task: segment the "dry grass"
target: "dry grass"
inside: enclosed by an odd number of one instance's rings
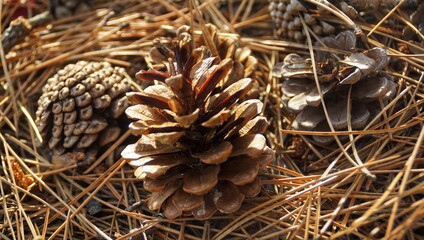
[[[251,47],[260,64],[257,74],[260,78],[266,110],[265,114],[271,123],[267,136],[270,143],[277,151],[277,159],[264,177],[266,184],[260,197],[248,200],[237,214],[216,216],[206,221],[198,221],[188,218],[169,220],[137,203],[146,198],[147,193],[132,175],[132,170],[119,155],[119,144],[128,138],[129,132],[122,135],[119,141],[97,159],[91,168],[81,170],[75,165],[58,168],[49,162],[49,153],[39,146],[40,137],[33,120],[36,101],[47,78],[65,64],[79,60],[103,60],[127,68],[132,77],[137,70],[147,68],[144,59],[155,37],[170,35],[180,25],[190,23],[191,15],[185,2],[170,3],[165,0],[127,1],[118,1],[124,7],[121,12],[111,12],[117,4],[112,1],[97,1],[92,11],[52,22],[46,27],[34,29],[23,43],[16,46],[7,54],[1,51],[0,98],[0,155],[2,163],[0,167],[0,239],[274,239],[378,239],[424,239],[424,154],[424,121],[423,54],[406,54],[399,51],[399,45],[412,44],[401,40],[401,31],[405,21],[394,12],[386,17],[398,23],[397,28],[386,28],[383,21],[378,27],[360,22],[355,23],[368,35],[368,47],[382,46],[388,49],[395,66],[386,71],[396,77],[399,91],[396,98],[382,110],[382,120],[361,131],[331,132],[305,132],[286,129],[292,119],[282,108],[279,80],[270,77],[270,69],[288,53],[293,52],[309,54],[310,46],[283,41],[274,40],[266,0],[257,0],[253,9],[254,0],[247,0],[234,3],[243,5],[240,11],[228,4],[223,13],[213,4],[213,0],[203,1],[199,6],[205,22],[212,22],[221,29],[240,34],[247,45]],[[349,136],[350,141],[341,145],[321,146],[313,142],[307,135]],[[6,3],[1,10],[1,23],[2,31],[7,27],[16,8]],[[293,157],[294,150],[289,146],[292,135],[300,136],[299,147],[305,150],[301,156]],[[42,1],[31,10],[39,13],[47,7]],[[371,179],[361,171],[367,169],[377,178]],[[348,158],[361,159],[363,164],[349,162]],[[199,15],[194,11],[192,19],[200,20]],[[100,212],[94,215],[89,213],[100,207]],[[334,17],[333,22],[342,22]]]

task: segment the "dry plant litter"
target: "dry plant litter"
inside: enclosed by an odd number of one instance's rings
[[[361,129],[313,131],[290,128],[296,116],[283,105],[282,80],[272,76],[272,69],[291,52],[312,60],[312,75],[316,75],[314,51],[319,50],[342,55],[338,50],[321,45],[315,46],[318,37],[301,21],[305,42],[294,42],[277,38],[268,9],[268,0],[221,1],[215,0],[199,1],[191,12],[189,2],[158,0],[134,1],[98,1],[90,1],[90,8],[70,16],[57,16],[40,25],[27,25],[21,38],[1,48],[0,101],[0,155],[2,163],[0,169],[0,239],[319,239],[424,239],[424,170],[423,89],[424,54],[422,22],[414,9],[408,8],[407,4],[420,4],[413,1],[394,1],[393,5],[352,19],[345,15],[341,18],[341,10],[314,12],[316,18],[342,28],[355,26],[361,30],[361,51],[377,47],[386,49],[391,63],[379,72],[396,79],[396,95],[381,107],[381,111],[372,123]],[[265,103],[263,114],[270,124],[266,133],[267,142],[276,152],[276,159],[262,176],[262,192],[256,197],[245,200],[239,211],[231,214],[218,214],[201,222],[189,216],[168,220],[159,212],[150,210],[143,202],[150,195],[134,176],[133,170],[120,155],[122,147],[135,140],[129,131],[123,131],[110,147],[101,151],[88,167],[80,167],[77,160],[82,156],[70,155],[63,156],[59,165],[52,162],[50,152],[40,144],[43,140],[35,122],[36,103],[47,80],[66,65],[80,60],[106,62],[126,69],[134,89],[145,88],[134,76],[137,71],[151,67],[146,60],[155,38],[170,39],[181,25],[193,23],[195,31],[200,31],[205,23],[214,23],[223,34],[237,34],[258,60],[256,73],[260,99]],[[4,1],[0,4],[2,37],[16,14],[31,17],[48,10],[48,1]],[[324,145],[310,136],[335,138],[333,143]],[[303,3],[320,5],[323,1],[308,0]]]

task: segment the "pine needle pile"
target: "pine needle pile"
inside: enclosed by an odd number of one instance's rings
[[[297,0],[183,1],[172,0],[120,1],[44,1],[6,1],[0,6],[2,35],[0,81],[0,239],[424,239],[424,112],[424,49],[423,4],[419,1],[333,1]]]

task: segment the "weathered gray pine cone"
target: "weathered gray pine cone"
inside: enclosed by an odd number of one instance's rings
[[[130,81],[126,78],[125,69],[118,67],[114,67],[110,64],[106,62],[94,62],[80,61],[75,64],[68,64],[49,79],[43,89],[43,93],[38,102],[38,109],[36,113],[36,123],[43,138],[44,142],[52,152],[53,156],[58,156],[70,152],[80,152],[84,153],[89,148],[96,149],[114,141],[120,136],[120,129],[117,124],[117,119],[122,116],[128,104],[125,93],[130,90]]]
[[[274,151],[267,146],[265,138],[262,134],[267,126],[267,119],[261,116],[263,105],[259,99],[242,100],[253,85],[254,80],[244,77],[249,74],[248,67],[236,66],[246,58],[235,54],[236,48],[230,43],[233,39],[224,37],[223,45],[214,43],[214,47],[220,51],[219,55],[214,55],[209,48],[200,41],[201,37],[189,35],[187,26],[178,30],[176,39],[172,41],[172,50],[156,41],[156,47],[151,51],[153,59],[159,59],[166,67],[165,71],[150,70],[138,72],[137,77],[141,80],[156,80],[154,85],[148,87],[141,92],[135,92],[127,94],[129,100],[133,105],[126,110],[127,116],[135,121],[129,125],[132,133],[140,137],[137,142],[126,147],[122,155],[135,169],[135,176],[144,181],[144,189],[152,193],[147,203],[151,210],[163,210],[164,216],[171,219],[183,215],[192,215],[198,219],[207,219],[217,211],[232,213],[238,210],[246,197],[255,197],[261,190],[261,182],[258,176],[261,169],[274,159]],[[214,39],[219,38],[215,27],[207,26],[208,32]],[[248,55],[248,62],[254,60]],[[208,37],[203,33],[202,38]]]
[[[401,2],[403,0],[389,0],[391,1],[383,0],[346,0],[342,1],[338,1],[340,2],[344,2],[348,5],[359,11],[366,11],[385,10],[389,10]],[[403,4],[400,6],[403,8],[415,8],[416,10],[417,5],[420,0],[405,0]]]
[[[325,37],[330,36],[348,28],[351,29],[352,26],[345,26],[342,24],[337,24],[330,21],[325,21],[326,15],[332,16],[331,13],[307,1],[293,0],[270,0],[269,7],[270,15],[277,30],[277,35],[285,39],[288,39],[303,43],[306,39],[301,20],[302,17],[305,23],[316,35]],[[367,0],[345,0],[343,1],[329,0],[326,2],[330,4],[334,7],[345,14],[348,18],[354,19],[361,15],[362,15],[362,19],[369,13],[373,14],[377,10],[386,12],[392,9],[397,3],[397,1]],[[373,16],[366,19],[375,19]],[[325,2],[316,1],[326,5]],[[372,24],[376,24],[376,22],[372,22]]]
[[[381,110],[379,100],[385,102],[391,99],[396,91],[396,85],[390,76],[379,72],[384,67],[388,64],[387,52],[381,48],[374,48],[360,53],[351,53],[345,56],[339,56],[342,60],[338,61],[332,55],[322,52],[316,52],[318,81],[329,115],[332,126],[337,130],[346,130],[348,126],[347,108],[349,87],[351,89],[351,128],[356,129],[363,129],[375,115]],[[321,98],[313,75],[312,60],[304,58],[296,54],[289,54],[285,58],[283,63],[275,67],[273,74],[283,79],[282,85],[283,101],[287,110],[298,113],[292,125],[295,129],[329,131],[321,103]],[[323,41],[327,46],[347,51],[355,48],[356,38],[352,32],[347,31],[339,34],[334,38],[324,38]],[[329,143],[334,139],[330,137],[314,137],[315,140],[322,143]]]
[[[417,32],[409,26],[405,26],[404,30],[403,31],[403,39],[406,40],[413,40],[419,43],[419,42],[424,43],[424,39],[422,37],[424,34],[424,2],[419,3],[421,4],[412,5],[411,8],[405,10],[404,14],[407,15],[404,17],[409,18],[409,19],[411,23],[421,34],[417,34]]]

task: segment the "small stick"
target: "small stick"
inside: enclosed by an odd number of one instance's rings
[[[23,41],[27,35],[31,32],[31,30],[35,28],[46,24],[53,20],[53,17],[48,10],[44,12],[33,17],[29,19],[26,19],[22,17],[19,17],[11,22],[9,26],[2,34],[2,43],[5,54],[6,54],[17,44]]]

